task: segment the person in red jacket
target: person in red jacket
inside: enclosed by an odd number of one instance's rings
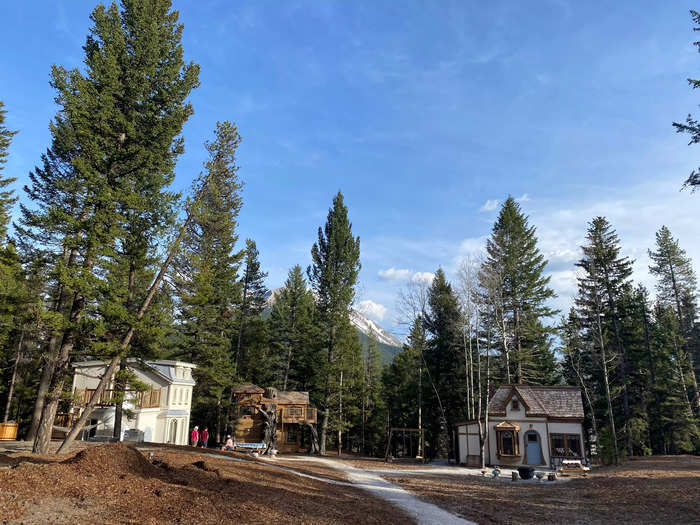
[[[201,433],[200,436],[201,445],[203,448],[207,448],[209,436],[208,427],[205,427]]]
[[[193,447],[196,447],[198,443],[199,439],[199,435],[198,426],[195,426],[192,431],[191,434],[191,442]]]

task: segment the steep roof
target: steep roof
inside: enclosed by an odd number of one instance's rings
[[[309,404],[309,392],[289,391],[277,391],[277,402],[281,404]]]
[[[244,385],[239,385],[233,388],[233,393],[249,393],[264,394],[265,390],[256,385],[252,384],[242,384]]]
[[[563,418],[580,419],[584,417],[583,406],[580,389],[578,387],[564,386],[507,385],[503,385],[495,392],[489,403],[489,414],[497,416],[506,414],[506,405],[513,395],[517,395],[524,404],[527,416],[546,416],[552,418]]]

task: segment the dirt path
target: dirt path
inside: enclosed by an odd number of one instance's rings
[[[288,462],[301,461],[312,461],[342,472],[347,475],[351,485],[361,488],[378,497],[402,509],[412,517],[420,524],[463,525],[476,525],[475,522],[468,521],[433,504],[420,499],[401,487],[383,479],[378,474],[354,467],[344,462],[323,458],[310,457],[301,459],[289,458],[279,458],[270,461]],[[333,481],[339,484],[349,484],[344,482]]]

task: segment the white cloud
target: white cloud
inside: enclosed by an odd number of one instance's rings
[[[527,202],[531,200],[528,194],[526,193],[524,193],[521,197],[514,199],[518,202]]]
[[[388,269],[379,271],[378,274],[382,279],[392,281],[403,281],[422,282],[430,284],[434,278],[434,274],[430,272],[414,272],[408,269],[397,269],[392,267]]]
[[[419,283],[431,284],[434,278],[435,278],[435,274],[431,272],[416,272],[411,279],[412,282]]]
[[[397,269],[392,267],[385,270],[381,270],[377,273],[382,279],[389,280],[407,280],[411,277],[412,271],[408,269]]]
[[[371,300],[365,300],[360,302],[357,306],[357,310],[368,317],[373,319],[376,321],[382,321],[388,309],[384,306]]]
[[[479,211],[485,212],[490,211],[496,210],[499,204],[499,201],[495,199],[489,199],[482,205]]]

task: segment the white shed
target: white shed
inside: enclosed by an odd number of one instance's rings
[[[485,463],[489,465],[514,466],[528,465],[542,467],[556,467],[565,459],[585,459],[583,443],[583,425],[584,415],[580,389],[576,387],[558,386],[502,385],[494,394],[489,402],[488,411],[489,415],[485,451]],[[472,466],[481,466],[480,428],[484,426],[484,421],[475,420],[456,424],[457,457],[460,463]]]

